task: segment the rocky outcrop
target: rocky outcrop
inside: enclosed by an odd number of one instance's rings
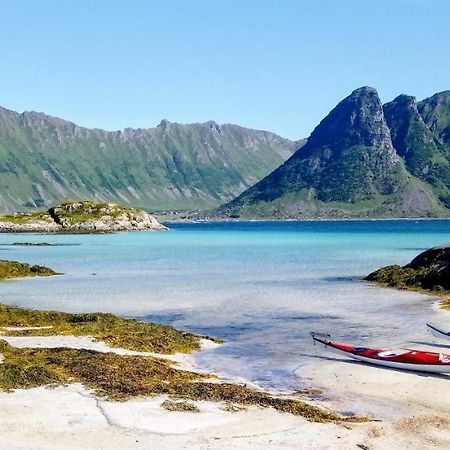
[[[450,293],[450,242],[425,251],[417,256],[408,264],[404,266],[395,265],[384,267],[368,275],[365,279],[368,281],[373,281],[390,287],[394,287],[402,289],[429,290],[438,293]]]
[[[26,277],[45,276],[49,276],[58,275],[58,273],[51,269],[47,267],[38,265],[31,265],[26,263],[22,263],[17,261],[4,260],[0,260],[0,280],[7,279],[21,278]]]
[[[39,232],[48,233],[63,232],[96,233],[123,231],[166,230],[167,228],[159,223],[153,216],[142,210],[126,207],[111,203],[99,203],[88,201],[80,201],[78,202],[67,202],[51,208],[46,212],[16,214],[0,217],[0,232]]]

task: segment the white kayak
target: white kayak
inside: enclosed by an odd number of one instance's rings
[[[436,337],[450,340],[450,332],[443,329],[435,325],[434,325],[428,323],[426,324],[428,328],[428,329],[432,335]]]

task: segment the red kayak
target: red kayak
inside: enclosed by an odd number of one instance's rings
[[[399,369],[405,370],[440,373],[450,373],[450,355],[444,354],[410,349],[397,351],[361,347],[357,347],[331,341],[329,335],[323,335],[311,333],[314,342],[321,344],[337,353],[346,355],[351,358],[371,364]]]

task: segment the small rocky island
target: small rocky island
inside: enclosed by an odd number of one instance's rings
[[[46,211],[41,211],[26,213],[18,213],[0,216],[0,232],[27,232],[50,233],[64,232],[87,233],[98,233],[139,230],[166,230],[167,228],[160,224],[153,216],[142,210],[123,206],[111,203],[101,203],[90,201],[74,201],[72,202],[65,202]]]
[[[393,265],[381,268],[365,277],[365,280],[375,282],[385,286],[401,289],[422,290],[439,295],[446,295],[450,294],[450,243],[446,243],[427,250],[421,253],[405,266]]]
[[[47,276],[58,275],[59,273],[47,267],[38,265],[31,265],[27,263],[22,263],[18,261],[0,260],[0,280],[19,278],[41,276]]]

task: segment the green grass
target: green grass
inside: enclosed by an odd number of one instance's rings
[[[109,216],[115,218],[123,214],[138,214],[143,211],[137,209],[114,204],[110,204],[105,202],[102,203],[90,201],[72,201],[70,202],[64,202],[53,209],[59,218],[68,221],[73,224],[80,223],[91,220],[97,220],[104,216]]]
[[[43,211],[36,211],[38,212],[26,213],[20,213],[4,215],[0,216],[0,222],[8,222],[19,225],[32,223],[38,221],[53,222],[53,220],[47,212]]]

